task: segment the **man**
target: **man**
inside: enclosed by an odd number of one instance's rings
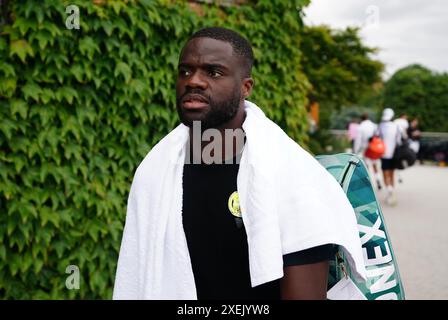
[[[358,128],[356,136],[354,142],[353,152],[364,158],[366,164],[372,171],[377,184],[377,187],[380,191],[382,187],[380,180],[379,174],[380,161],[376,160],[365,157],[364,153],[368,147],[370,139],[373,137],[377,129],[377,125],[369,119],[368,114],[364,113],[361,117],[361,122]]]
[[[407,134],[409,141],[409,147],[418,155],[420,147],[421,132],[419,128],[418,119],[419,118],[413,118],[410,123],[408,129]]]
[[[206,28],[197,32],[188,40],[180,54],[176,92],[178,114],[182,123],[153,148],[137,170],[129,198],[127,218],[121,247],[114,292],[114,299],[326,299],[329,260],[334,256],[336,244],[344,247],[357,263],[356,269],[359,274],[363,272],[361,248],[352,208],[334,179],[308,154],[300,166],[290,168],[292,177],[300,170],[303,181],[322,180],[321,196],[310,183],[308,191],[300,187],[294,188],[296,193],[309,192],[301,199],[291,199],[293,193],[283,186],[287,181],[285,172],[273,171],[273,167],[284,169],[291,158],[299,159],[304,152],[277,127],[254,105],[245,100],[251,93],[254,83],[251,74],[253,55],[250,43],[236,32],[222,28]],[[279,150],[288,153],[288,149],[278,147],[285,143],[291,147],[291,153],[300,152],[300,156],[283,154]],[[331,214],[330,204],[324,204],[325,199],[334,199],[335,215]],[[316,171],[316,176],[308,176],[309,166]],[[307,223],[296,220],[301,216],[307,215]],[[197,142],[198,127],[200,136],[209,136]],[[275,160],[271,159],[273,152],[278,154]],[[238,134],[227,136],[229,130]],[[322,228],[317,227],[321,219]]]
[[[361,117],[361,121],[358,128],[356,136],[355,136],[353,152],[356,154],[363,155],[368,146],[370,138],[376,133],[377,125],[371,121],[365,112]]]
[[[401,137],[402,135],[403,140],[405,140],[408,138],[407,133],[409,127],[409,123],[407,114],[403,113],[398,117],[398,118],[394,120],[394,123],[397,124],[398,127],[400,131]]]
[[[383,173],[384,181],[386,187],[387,195],[386,199],[386,203],[390,205],[396,205],[397,202],[394,190],[394,174],[395,166],[393,158],[396,147],[402,143],[402,137],[401,130],[397,124],[392,120],[394,116],[394,111],[390,108],[386,108],[383,110],[381,122],[379,125],[379,133],[385,144],[386,150],[384,154],[381,159],[381,165]]]

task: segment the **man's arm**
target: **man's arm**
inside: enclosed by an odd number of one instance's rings
[[[284,300],[324,300],[327,296],[327,285],[329,268],[329,264],[328,260],[310,264],[288,266],[284,268],[284,276],[281,280],[281,298]]]

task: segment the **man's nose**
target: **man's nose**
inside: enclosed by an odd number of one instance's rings
[[[189,77],[187,82],[186,85],[187,87],[194,88],[199,88],[204,90],[206,89],[208,84],[207,83],[204,79],[203,76],[199,70],[197,70]]]

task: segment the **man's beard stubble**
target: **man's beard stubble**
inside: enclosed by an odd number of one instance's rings
[[[229,100],[219,103],[215,102],[212,98],[203,94],[202,90],[193,89],[184,93],[183,97],[176,97],[176,105],[178,114],[181,122],[185,125],[191,128],[193,125],[193,121],[201,121],[201,131],[211,128],[215,128],[233,119],[238,111],[241,99],[241,92],[236,89],[233,95]],[[181,108],[181,99],[187,94],[200,94],[204,96],[208,99],[209,103],[209,109],[207,113],[200,118],[192,120],[185,117],[184,112]]]

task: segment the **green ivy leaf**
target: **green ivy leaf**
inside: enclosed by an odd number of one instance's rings
[[[13,27],[18,29],[19,30],[21,35],[24,36],[28,31],[29,30],[35,30],[36,28],[36,24],[34,20],[27,19],[26,17],[17,17],[14,22]]]
[[[28,106],[26,102],[22,100],[14,99],[11,102],[11,114],[14,115],[17,113],[19,114],[22,119],[26,119],[27,117],[28,110]]]
[[[78,82],[83,82],[83,76],[84,72],[82,66],[79,64],[74,64],[70,69],[70,71],[74,76]]]
[[[32,48],[26,40],[18,40],[14,41],[11,41],[10,48],[10,57],[12,57],[16,54],[24,64],[26,61],[26,57],[29,56],[34,57],[34,52]]]
[[[43,104],[48,104],[54,97],[55,99],[55,95],[53,90],[47,88],[43,88],[45,89],[42,89],[42,93],[40,97]]]
[[[43,10],[42,6],[37,6],[36,8],[35,6],[35,10],[34,12],[37,18],[38,23],[41,24],[44,20],[44,8]]]
[[[21,156],[19,156],[14,158],[14,165],[17,173],[20,173],[23,167],[25,167],[27,165],[27,161],[25,157]]]
[[[113,9],[115,13],[115,14],[119,15],[121,10],[125,8],[125,3],[121,1],[111,0],[112,1],[108,1],[108,5],[110,5]]]
[[[34,274],[39,275],[42,269],[43,265],[44,265],[43,260],[39,259],[35,259],[34,262]],[[32,257],[35,258],[37,257]]]
[[[90,37],[86,37],[82,39],[81,39],[79,43],[79,49],[81,53],[82,54],[87,56],[89,60],[92,60],[95,53],[96,52],[100,53],[100,50],[96,42]]]
[[[9,217],[7,224],[7,234],[9,238],[12,234],[17,225],[16,219],[10,218]]]
[[[5,79],[0,77],[0,84],[1,82],[2,86],[0,86],[0,97],[2,96],[7,98],[11,98],[14,95],[16,88],[17,79],[15,78],[9,78]]]
[[[151,34],[151,29],[148,24],[141,20],[140,20],[136,22],[138,29],[142,31],[146,38],[149,38]]]
[[[61,88],[60,88],[56,91],[55,96],[58,101],[62,101],[64,98],[70,105],[73,104],[73,100],[74,98],[78,99],[78,94],[76,90],[70,87],[66,86],[65,86]]]
[[[20,266],[20,261],[18,257],[18,254],[14,254],[10,259],[9,264],[9,268],[12,276],[14,276],[18,273]]]
[[[35,36],[36,40],[37,39],[39,46],[40,49],[43,50],[46,48],[48,43],[50,43],[52,46],[54,43],[54,39],[49,31],[45,30],[40,30]]]
[[[114,24],[109,20],[105,20],[103,21],[102,22],[102,26],[104,30],[107,35],[107,36],[111,36],[113,32],[114,26]]]
[[[45,227],[45,225],[49,222],[51,222],[57,229],[59,226],[59,222],[60,220],[58,214],[55,212],[50,208],[46,207],[42,207],[39,214],[41,221],[41,227]]]
[[[147,92],[147,89],[148,85],[145,80],[139,79],[133,79],[130,83],[130,88],[136,92],[140,97],[144,97],[146,95],[143,93]]]
[[[16,74],[13,65],[7,63],[3,61],[0,61],[0,72],[4,74],[6,78],[11,77],[16,77]]]
[[[25,99],[27,99],[31,98],[37,102],[39,101],[39,95],[41,94],[42,90],[37,84],[33,82],[30,82],[28,83],[22,87],[22,91],[24,95]]]
[[[5,261],[6,261],[7,253],[6,255],[6,250],[5,246],[1,245],[3,246],[0,246],[0,260]]]
[[[31,267],[33,262],[30,256],[26,254],[26,252],[24,252],[24,253],[22,256],[22,262],[20,266],[20,273],[22,274],[26,273],[29,268]]]
[[[6,137],[9,141],[12,137],[12,133],[16,131],[17,125],[17,124],[8,119],[4,119],[0,121],[0,130]]]
[[[62,36],[62,30],[63,30],[59,24],[59,26],[53,23],[48,20],[43,20],[43,21],[39,23],[38,31],[39,30],[48,30],[53,38],[57,38],[58,36]]]
[[[54,63],[56,66],[58,70],[54,70],[57,72],[55,73],[58,78],[62,78],[63,74],[63,71],[68,64],[69,66],[69,60],[67,56],[58,52],[50,51],[46,56],[45,61],[47,64]]]
[[[54,243],[53,242],[53,247],[56,251],[57,256],[58,258],[62,258],[65,250],[67,246],[66,245],[63,241],[58,241]]]
[[[130,68],[126,63],[122,62],[118,62],[114,71],[114,76],[117,77],[121,74],[124,78],[126,83],[128,83],[131,78],[131,76],[132,72]]]

